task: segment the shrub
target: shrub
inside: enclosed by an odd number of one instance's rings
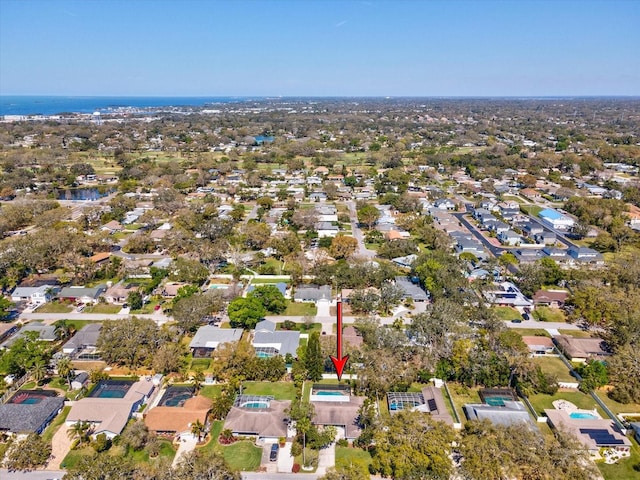
[[[349,441],[343,438],[341,439],[340,439],[336,442],[337,444],[337,446],[344,447],[348,447],[349,445]]]

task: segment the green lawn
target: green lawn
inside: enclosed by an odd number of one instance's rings
[[[369,452],[358,448],[342,447],[336,446],[336,461],[335,463],[336,467],[348,467],[355,464],[359,469],[368,476],[370,472],[368,468],[371,463],[371,456]]]
[[[313,323],[308,326],[304,323],[296,323],[295,330],[299,331],[302,333],[310,333],[314,331],[321,332],[322,328],[322,323]],[[278,323],[276,327],[277,330],[284,330],[282,323]]]
[[[544,208],[536,205],[521,205],[520,207],[522,211],[529,214],[530,215],[537,216],[540,211],[544,210]]]
[[[39,307],[36,311],[36,313],[70,313],[74,308],[67,304],[55,302],[51,302],[43,305]]]
[[[509,307],[493,307],[492,309],[495,313],[499,319],[509,321],[517,318],[520,319],[521,317],[520,313],[516,309]]]
[[[68,469],[74,467],[83,457],[92,456],[95,452],[92,447],[86,446],[80,449],[71,450],[66,456],[63,460],[61,464],[61,468]]]
[[[451,395],[455,407],[458,412],[462,412],[464,404],[475,403],[481,403],[479,395],[479,388],[469,388],[460,384],[447,382],[447,386]]]
[[[522,336],[540,336],[549,337],[550,339],[551,336],[546,330],[542,329],[536,329],[516,328],[510,328],[510,330],[515,332],[521,335]]]
[[[592,335],[589,331],[577,330],[559,329],[558,332],[563,335],[571,336],[577,338],[591,338]]]
[[[279,278],[254,278],[251,280],[251,284],[254,285],[259,285],[270,284],[274,285],[277,283],[290,283],[290,277],[288,276],[283,276]]]
[[[154,461],[161,458],[165,458],[168,460],[172,461],[176,453],[176,451],[171,442],[166,440],[160,440],[160,454],[156,459],[150,458],[148,452],[144,449],[136,451],[132,449],[128,449],[125,456],[131,459],[136,463],[149,463],[150,461]],[[113,453],[116,453],[115,448]]]
[[[76,331],[78,331],[88,324],[93,323],[101,323],[89,320],[64,320],[67,326],[68,326]],[[57,321],[54,325],[58,323]]]
[[[45,430],[42,435],[42,437],[45,442],[50,442],[57,431],[63,423],[64,423],[71,408],[72,407],[68,406],[64,407],[62,411]]]
[[[289,302],[285,311],[280,316],[315,316],[317,313],[317,307],[313,303],[297,302]]]
[[[562,399],[570,401],[580,409],[592,410],[597,407],[595,400],[589,395],[576,391],[558,391],[554,396],[543,394],[536,394],[529,397],[529,400],[538,414],[542,415],[545,409],[553,409],[552,401]],[[598,407],[598,411],[603,418],[608,418],[604,412]]]
[[[237,470],[246,471],[253,471],[257,470],[261,463],[262,453],[262,448],[256,447],[254,443],[249,441],[241,441],[228,446],[222,446],[222,453],[225,460],[230,467]]]
[[[533,312],[534,318],[540,321],[553,322],[565,322],[566,320],[565,315],[563,311],[559,309],[555,309],[547,307],[537,307]]]
[[[557,376],[559,381],[573,382],[577,382],[576,378],[572,376],[564,363],[557,357],[537,357],[533,359],[534,363],[540,366],[545,373]]]
[[[220,397],[222,389],[222,385],[206,385],[201,388],[200,393],[202,395],[208,398],[213,399]]]
[[[614,414],[627,413],[638,414],[640,417],[640,403],[635,403],[623,404],[615,401],[608,397],[607,392],[601,389],[596,391],[597,395]]]
[[[630,480],[640,478],[640,472],[634,468],[640,465],[640,447],[633,437],[629,437],[632,443],[631,452],[631,456],[625,459],[619,461],[615,464],[606,464],[600,461],[596,463],[605,480]]]
[[[242,383],[242,393],[249,395],[270,395],[274,396],[276,400],[294,400],[296,396],[296,390],[292,382],[247,382]]]
[[[116,314],[123,308],[119,305],[107,304],[98,303],[98,304],[91,306],[86,307],[83,312],[84,313],[107,314]]]

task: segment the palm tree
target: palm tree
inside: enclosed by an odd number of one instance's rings
[[[71,390],[71,377],[74,371],[72,367],[71,361],[68,356],[64,356],[58,360],[57,369],[59,376],[66,379],[68,384],[69,390]]]
[[[197,394],[198,394],[205,380],[205,376],[203,372],[201,370],[197,370],[193,376],[193,383],[196,395]]]
[[[192,434],[197,436],[198,442],[202,441],[201,440],[202,432],[203,434],[205,430],[205,426],[198,418],[191,426],[191,432]]]
[[[74,424],[68,429],[67,434],[70,439],[79,438],[79,444],[85,443],[83,442],[88,439],[88,435],[90,427],[90,423],[86,421],[79,421]]]
[[[45,363],[41,360],[37,360],[34,364],[31,373],[32,377],[36,382],[38,386],[42,380],[46,377],[47,373],[47,369]]]

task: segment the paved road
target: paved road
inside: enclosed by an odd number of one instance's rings
[[[45,323],[52,323],[59,320],[91,320],[95,321],[100,320],[122,320],[134,316],[141,318],[148,318],[153,320],[160,324],[165,323],[170,320],[165,314],[159,311],[152,314],[139,314],[135,315],[121,314],[103,314],[81,313],[72,312],[66,313],[22,313],[18,319],[22,321],[27,320],[44,320]]]
[[[506,322],[504,323],[510,328],[535,329],[542,329],[546,330],[551,329],[556,330],[560,329],[565,330],[582,330],[578,325],[574,324],[565,323],[559,322],[542,322],[533,320],[525,321],[524,320],[520,323]]]
[[[484,248],[491,252],[495,257],[499,257],[505,251],[510,250],[503,247],[499,247],[494,245],[483,235],[479,232],[472,223],[463,216],[467,213],[452,213],[470,232],[472,234],[483,244]]]
[[[358,225],[356,207],[353,201],[346,202],[349,209],[351,222],[352,233],[354,237],[358,242],[358,255],[363,257],[372,258],[376,257],[376,251],[368,250],[364,242],[364,238],[361,230]]]
[[[41,471],[25,472],[10,472],[5,469],[0,469],[0,479],[5,480],[43,480],[62,479],[66,472],[62,470]]]

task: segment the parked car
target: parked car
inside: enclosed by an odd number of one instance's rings
[[[279,446],[277,443],[272,445],[270,453],[270,461],[272,461],[272,462],[277,460],[277,458],[279,450]]]
[[[531,320],[531,316],[527,313],[523,313],[522,316],[523,320],[527,320],[525,321]]]
[[[510,321],[513,323],[522,323],[522,319],[517,318]]]

